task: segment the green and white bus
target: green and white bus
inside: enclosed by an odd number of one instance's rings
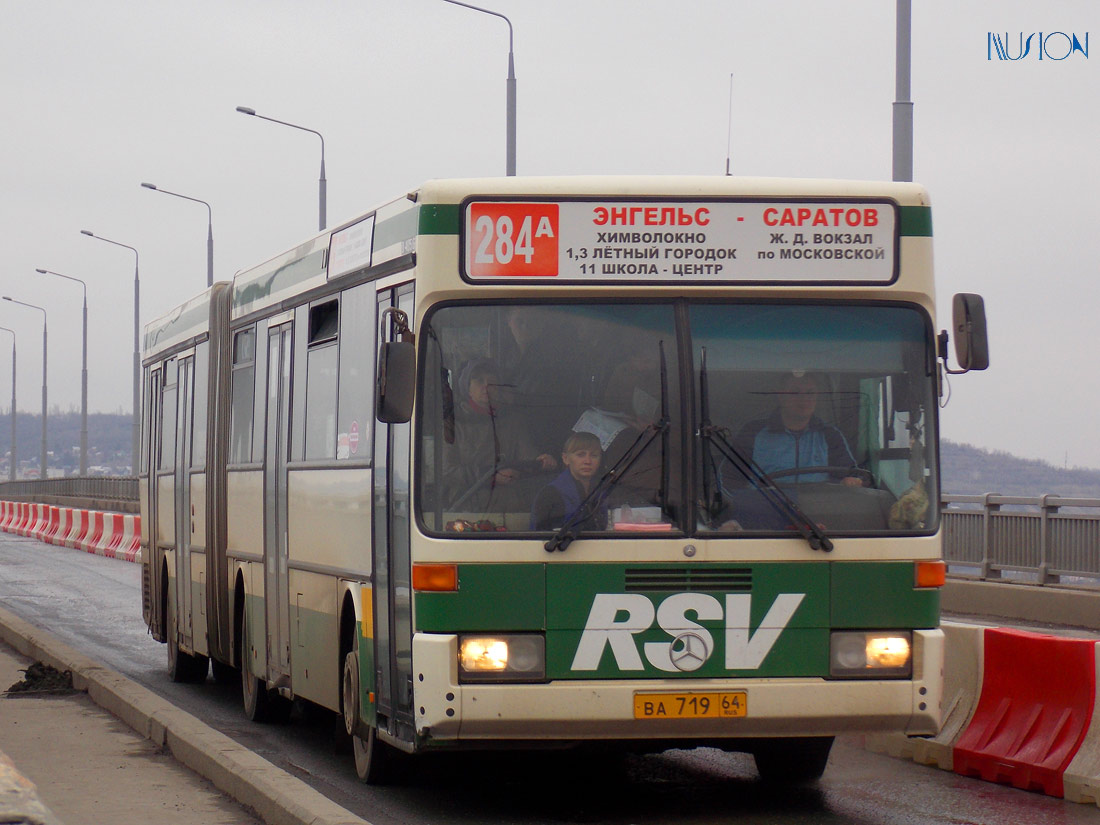
[[[435,181],[221,283],[146,327],[141,475],[144,615],[155,638],[167,642],[172,677],[182,680],[240,678],[245,709],[251,718],[282,715],[297,698],[342,715],[362,780],[381,782],[402,753],[479,748],[590,747],[647,750],[703,746],[752,753],[763,776],[807,781],[822,774],[834,735],[868,730],[934,735],[940,725],[943,648],[938,589],[943,583],[936,423],[948,334],[936,331],[929,196],[915,184],[718,177],[523,177]],[[952,328],[960,372],[988,363],[982,299],[957,295]]]

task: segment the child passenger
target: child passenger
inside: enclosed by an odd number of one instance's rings
[[[547,530],[559,528],[576,515],[582,503],[596,484],[603,453],[600,440],[596,435],[588,432],[574,432],[567,439],[563,448],[562,461],[565,468],[553,481],[539,492],[535,499],[531,516],[531,530]],[[579,529],[601,530],[606,529],[608,517],[606,502],[600,500],[592,510],[592,515],[576,525]]]

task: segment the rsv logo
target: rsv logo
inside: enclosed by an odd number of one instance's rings
[[[1035,32],[1025,35],[1022,31],[1018,35],[1018,40],[1012,37],[1006,31],[1003,40],[998,32],[987,32],[987,60],[1015,61],[1024,59],[1031,55],[1040,60],[1061,61],[1078,52],[1086,59],[1088,58],[1088,32],[1084,32],[1084,40],[1083,44],[1076,33],[1067,34],[1060,31],[1047,33]]]
[[[751,670],[759,668],[805,597],[804,593],[779,594],[756,630],[750,634],[749,627],[752,596],[748,594],[726,594],[724,606],[716,597],[699,593],[682,593],[668,596],[657,606],[646,596],[639,594],[596,594],[571,667],[575,671],[596,671],[606,648],[610,649],[618,669],[624,671],[644,671],[642,653],[651,666],[667,672],[691,672],[703,666],[715,652],[715,641],[711,632],[698,622],[725,620],[724,639],[726,670]],[[652,628],[654,621],[670,637],[670,641],[646,641],[639,647],[634,637]],[[694,614],[695,621],[686,617],[688,613]]]

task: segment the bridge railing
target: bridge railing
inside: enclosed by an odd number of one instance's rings
[[[0,500],[15,501],[32,501],[44,504],[134,513],[138,512],[138,478],[130,476],[114,476],[110,477],[71,477],[0,482]]]
[[[944,556],[952,575],[990,580],[1011,580],[1040,585],[1059,584],[1100,587],[1100,499],[1070,498],[1047,494],[1035,497],[987,495],[945,495],[943,515]]]

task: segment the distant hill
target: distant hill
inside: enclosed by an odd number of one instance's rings
[[[89,471],[99,475],[126,475],[130,473],[132,422],[130,414],[88,413],[88,427]],[[47,415],[47,441],[48,463],[51,475],[73,475],[79,470],[81,418],[79,412],[53,410]],[[41,415],[19,410],[16,417],[17,457],[21,476],[37,475],[40,464],[41,438]],[[8,460],[11,437],[10,416],[0,414],[0,481],[8,478]]]
[[[942,488],[948,494],[977,494],[992,493],[1032,497],[1047,493],[1069,497],[1100,498],[1100,470],[1082,469],[1063,469],[1042,461],[1020,458],[1003,451],[993,451],[944,440],[941,447]],[[130,474],[131,417],[127,414],[89,413],[89,467],[99,474]],[[51,453],[49,463],[52,472],[75,473],[79,466],[80,417],[78,412],[54,411],[48,417],[48,448]],[[21,411],[17,416],[18,459],[22,471],[38,472],[41,435],[40,416]],[[10,420],[7,415],[0,415],[0,480],[8,478],[7,458],[10,438]]]
[[[947,441],[941,441],[941,453],[942,489],[949,494],[974,494],[997,493],[1004,495],[1033,497],[1046,493],[1067,497],[1100,498],[1100,470],[1060,468],[1043,461],[1019,458],[1003,451],[992,451]]]

